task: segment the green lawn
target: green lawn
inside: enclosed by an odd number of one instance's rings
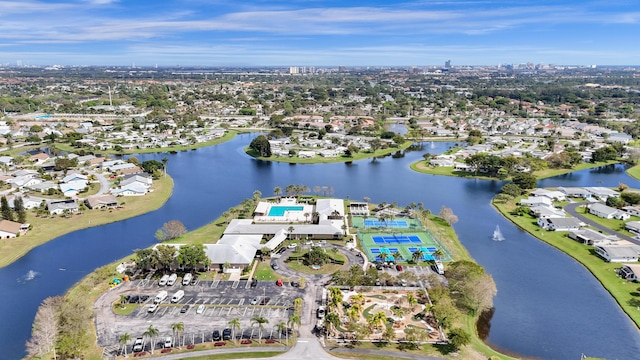
[[[258,280],[270,280],[274,281],[282,277],[272,269],[269,262],[259,262],[254,273],[253,277]]]
[[[636,179],[640,180],[640,164],[638,165],[636,165],[626,170],[627,174]]]
[[[528,232],[540,240],[566,253],[575,259],[587,268],[601,283],[604,287],[614,298],[636,325],[640,327],[640,310],[636,307],[640,305],[640,294],[638,291],[638,284],[623,280],[616,275],[615,269],[620,268],[622,264],[610,263],[606,262],[594,253],[591,246],[583,245],[568,238],[565,232],[552,232],[542,231],[535,223],[535,219],[528,215],[518,217],[509,214],[515,207],[513,201],[505,204],[500,204],[494,203],[494,205],[502,215],[506,217],[522,229]]]
[[[245,148],[245,152],[249,155],[258,159],[268,161],[272,161],[292,163],[309,164],[324,163],[347,162],[355,161],[370,158],[389,155],[401,150],[405,149],[412,145],[413,141],[407,141],[398,147],[393,147],[385,149],[380,149],[374,152],[376,153],[366,152],[360,152],[356,153],[351,157],[340,156],[338,157],[322,157],[318,155],[313,158],[300,158],[296,156],[292,157],[260,157],[258,153],[248,148]]]
[[[170,176],[163,176],[159,180],[155,180],[153,186],[154,191],[144,196],[117,198],[120,204],[124,203],[123,208],[111,210],[87,210],[79,215],[72,215],[67,218],[58,215],[44,218],[35,216],[31,211],[27,211],[27,222],[34,228],[25,235],[6,241],[0,242],[0,267],[4,267],[18,259],[32,249],[62,235],[78,230],[101,225],[126,219],[158,209],[168,200],[171,195],[173,187],[173,181]]]

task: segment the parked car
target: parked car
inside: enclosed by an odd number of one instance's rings
[[[213,341],[217,341],[221,340],[221,335],[219,330],[214,330],[212,335],[213,337]]]
[[[222,333],[222,336],[223,340],[231,340],[231,338],[232,332],[230,328],[225,328]]]
[[[165,340],[163,346],[165,348],[171,348],[172,346],[172,340],[171,336],[167,336]]]
[[[154,313],[157,309],[158,308],[158,304],[154,303],[153,304],[152,303],[148,309],[149,314],[150,313]]]
[[[186,273],[183,278],[182,283],[183,286],[185,286],[189,285],[193,277],[194,276],[190,273]]]
[[[281,287],[282,285],[283,287],[283,283],[281,279],[279,279],[276,281],[276,285]]]
[[[319,306],[317,310],[317,318],[320,319],[324,319],[326,313],[326,309],[325,306]]]
[[[269,300],[270,302],[270,297],[265,297],[260,300],[260,305],[264,305],[268,304]]]
[[[139,352],[143,351],[144,346],[144,342],[142,337],[136,338],[133,345],[133,351],[135,352]]]
[[[191,280],[190,285],[194,286],[195,285],[197,284],[198,280],[198,275],[194,275]]]
[[[197,309],[196,312],[198,314],[202,314],[204,312],[205,308],[204,304],[200,304]]]
[[[258,303],[258,299],[257,298],[253,298],[250,303],[252,305],[256,305]]]
[[[398,264],[397,266],[396,264],[396,269],[397,271],[401,271],[403,270],[403,266]]]
[[[258,282],[257,279],[252,279],[250,286],[252,288],[258,287],[257,286]]]
[[[271,266],[273,270],[278,270],[279,268],[278,264],[276,263],[272,263]]]
[[[291,281],[291,286],[294,287],[300,287],[300,284],[299,283],[295,281]]]
[[[296,243],[292,243],[288,245],[287,248],[292,249],[297,247],[299,245]]]
[[[287,248],[284,247],[280,248],[277,252],[276,250],[276,254],[281,254],[285,252],[287,250],[285,249]]]
[[[190,307],[190,305],[185,305],[181,308],[180,313],[186,313]]]

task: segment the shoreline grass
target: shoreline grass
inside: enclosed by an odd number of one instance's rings
[[[627,174],[637,180],[640,180],[640,164],[636,165],[627,169],[626,172]]]
[[[502,179],[495,177],[486,176],[481,174],[477,174],[461,171],[455,171],[453,167],[431,167],[427,165],[425,160],[419,160],[409,165],[411,170],[424,174],[448,176],[479,179],[487,180],[506,181],[512,179],[509,177]],[[608,162],[588,163],[581,163],[571,169],[546,169],[533,172],[537,179],[542,179],[571,173],[577,171],[605,166],[619,163],[619,161],[606,161]],[[638,179],[640,179],[640,167],[637,171]]]
[[[57,216],[44,218],[38,217],[31,211],[27,211],[27,223],[31,224],[33,228],[24,235],[5,241],[0,242],[0,268],[7,266],[20,258],[36,247],[46,243],[58,237],[75,231],[128,219],[159,209],[171,196],[173,189],[173,179],[167,175],[153,182],[153,191],[144,196],[118,198],[119,203],[125,202],[122,209],[106,210],[87,210],[79,215],[72,215],[67,218]]]
[[[527,232],[539,240],[544,242],[570,256],[588,270],[611,295],[634,324],[640,331],[640,312],[636,307],[640,303],[640,299],[637,295],[638,284],[623,280],[616,275],[615,270],[623,265],[616,263],[608,263],[595,254],[591,247],[579,243],[569,238],[563,232],[543,231],[535,224],[534,218],[529,215],[519,216],[514,216],[509,213],[516,207],[514,200],[504,204],[492,203],[493,207],[502,215],[521,229]]]

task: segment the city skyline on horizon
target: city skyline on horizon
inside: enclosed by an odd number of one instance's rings
[[[336,0],[291,0],[278,2],[255,0],[238,4],[221,1],[185,0],[141,0],[131,4],[120,0],[8,0],[0,2],[0,64],[49,65],[127,66],[134,64],[144,67],[153,66],[253,67],[306,66],[389,67],[442,65],[450,59],[452,66],[489,66],[526,63],[587,66],[591,65],[630,66],[640,64],[640,49],[630,45],[636,42],[634,34],[640,33],[640,5],[628,0],[580,2],[576,0],[546,1],[520,5],[503,0],[472,1],[462,0],[367,1],[355,0],[345,4]]]

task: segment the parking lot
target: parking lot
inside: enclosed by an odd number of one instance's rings
[[[254,288],[249,281],[196,281],[194,285],[183,285],[178,282],[172,286],[159,286],[157,280],[136,280],[119,286],[104,294],[96,303],[96,324],[99,346],[113,346],[118,344],[118,337],[126,331],[133,338],[140,337],[151,325],[159,330],[159,338],[172,335],[172,324],[182,322],[184,326],[183,338],[186,344],[212,341],[213,330],[222,330],[229,327],[229,321],[236,318],[240,321],[240,330],[236,329],[236,338],[256,339],[258,335],[258,328],[252,324],[251,319],[257,316],[266,318],[269,322],[263,325],[263,338],[280,338],[274,326],[282,321],[287,323],[289,316],[293,314],[293,299],[303,296],[304,290],[285,283],[279,287],[272,281],[258,281]],[[139,306],[128,315],[115,315],[111,310],[111,304],[119,301],[122,294],[134,300],[137,295]],[[148,311],[156,296],[162,290],[168,291],[168,296],[153,313]],[[185,294],[177,303],[171,303],[171,298],[178,290],[183,290]],[[197,308],[203,304],[202,312],[198,313]]]

